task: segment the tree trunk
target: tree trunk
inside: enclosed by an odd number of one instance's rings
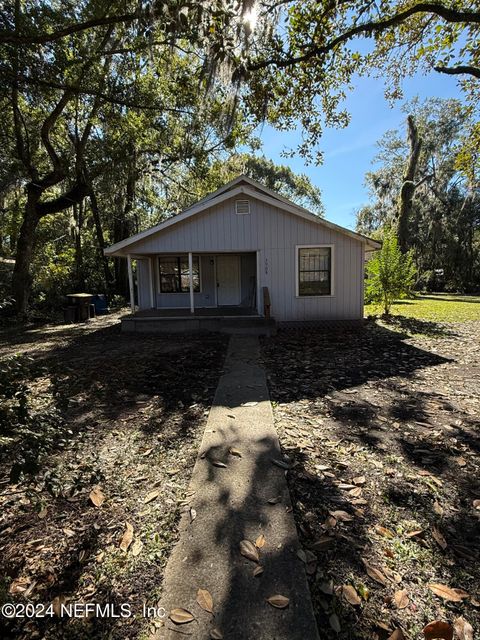
[[[403,179],[400,196],[399,210],[397,222],[397,233],[398,243],[401,251],[406,252],[410,248],[409,235],[409,223],[412,215],[413,205],[413,198],[416,190],[415,177],[418,165],[422,143],[418,135],[418,131],[413,116],[409,115],[407,119],[408,133],[408,139],[410,146],[410,153],[405,173]]]
[[[17,243],[16,254],[16,260],[12,277],[12,292],[15,300],[17,313],[21,316],[25,316],[27,311],[29,295],[31,290],[32,278],[30,271],[35,241],[35,234],[40,219],[37,213],[37,205],[42,192],[31,185],[27,188],[27,199],[24,216]]]
[[[95,227],[98,247],[103,269],[105,284],[107,295],[112,291],[113,279],[108,260],[104,253],[105,245],[106,247],[103,231],[102,223],[97,199],[93,188],[90,189],[90,199],[91,209]]]
[[[83,227],[83,203],[80,203],[73,205],[73,213],[75,224],[74,232],[75,248],[75,286],[78,291],[85,291],[85,281],[83,265],[82,229]]]

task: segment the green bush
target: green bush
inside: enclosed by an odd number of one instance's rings
[[[380,305],[385,315],[389,314],[392,303],[396,300],[404,298],[410,295],[415,282],[416,272],[411,252],[404,254],[400,251],[395,235],[389,231],[384,237],[382,247],[374,256],[367,265],[366,298],[372,302]]]

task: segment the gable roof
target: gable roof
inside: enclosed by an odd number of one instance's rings
[[[380,248],[381,244],[376,241],[331,222],[314,214],[277,193],[265,187],[260,183],[244,175],[240,176],[203,198],[179,214],[171,217],[153,227],[112,245],[104,250],[105,255],[112,255],[126,256],[128,252],[128,247],[152,235],[160,232],[180,222],[187,220],[204,211],[234,197],[247,195],[288,212],[353,238],[363,243],[372,250]]]

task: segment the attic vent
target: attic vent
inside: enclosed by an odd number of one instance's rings
[[[235,211],[237,215],[245,215],[250,213],[250,204],[249,200],[236,200],[235,203]]]

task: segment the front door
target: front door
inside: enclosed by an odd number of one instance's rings
[[[232,306],[239,305],[241,301],[240,266],[240,256],[230,255],[220,255],[216,257],[217,291],[217,306]]]

